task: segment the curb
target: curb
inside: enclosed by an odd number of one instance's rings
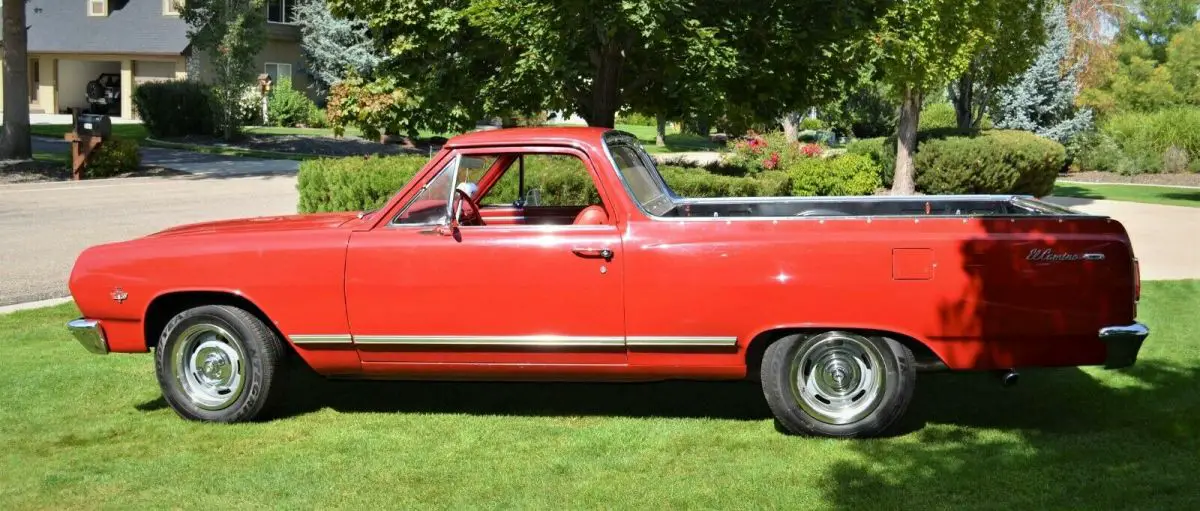
[[[35,309],[55,306],[74,301],[71,297],[56,298],[27,302],[8,305],[0,306],[0,315],[4,315],[19,311]]]

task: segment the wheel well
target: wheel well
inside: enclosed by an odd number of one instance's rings
[[[172,318],[184,310],[205,305],[225,305],[240,308],[256,316],[274,332],[282,340],[286,339],[266,314],[254,303],[242,296],[226,292],[202,291],[187,291],[162,295],[154,299],[149,306],[143,321],[144,337],[147,349],[154,348],[159,340],[163,329]]]
[[[942,363],[940,357],[924,344],[916,339],[905,335],[887,331],[863,329],[826,327],[820,328],[789,328],[770,330],[759,334],[747,345],[746,354],[747,378],[757,379],[765,351],[773,343],[787,336],[794,334],[814,334],[834,330],[841,330],[869,336],[878,336],[893,339],[911,350],[919,368],[924,364],[935,366]]]

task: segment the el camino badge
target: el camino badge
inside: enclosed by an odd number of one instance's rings
[[[1104,260],[1105,256],[1101,253],[1082,253],[1054,252],[1053,249],[1031,249],[1027,255],[1026,260],[1033,262],[1053,262],[1076,261],[1097,261]]]
[[[117,286],[110,294],[111,298],[119,304],[123,303],[127,299],[128,295],[124,290]]]

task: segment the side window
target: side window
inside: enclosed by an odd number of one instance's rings
[[[461,183],[475,183],[490,168],[496,158],[492,156],[459,156],[448,163],[405,207],[399,215],[393,220],[393,224],[438,224],[448,221],[448,212],[453,190]]]
[[[480,201],[481,205],[514,205],[520,196],[524,200],[524,206],[583,206],[600,204],[600,199],[594,181],[584,162],[575,156],[546,154],[526,154],[514,160],[501,177],[491,188],[485,197]],[[521,191],[520,172],[522,158],[524,162],[524,189]]]

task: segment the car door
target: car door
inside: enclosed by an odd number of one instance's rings
[[[403,364],[507,364],[517,373],[535,366],[625,364],[622,255],[621,238],[616,225],[537,225],[511,224],[458,227],[454,232],[446,226],[449,202],[442,197],[468,177],[471,171],[461,168],[464,153],[451,154],[442,170],[430,179],[424,190],[416,194],[392,220],[368,231],[353,233],[348,250],[346,273],[347,308],[354,342],[367,371],[404,371]],[[581,159],[595,183],[595,170],[580,151],[556,149]]]

